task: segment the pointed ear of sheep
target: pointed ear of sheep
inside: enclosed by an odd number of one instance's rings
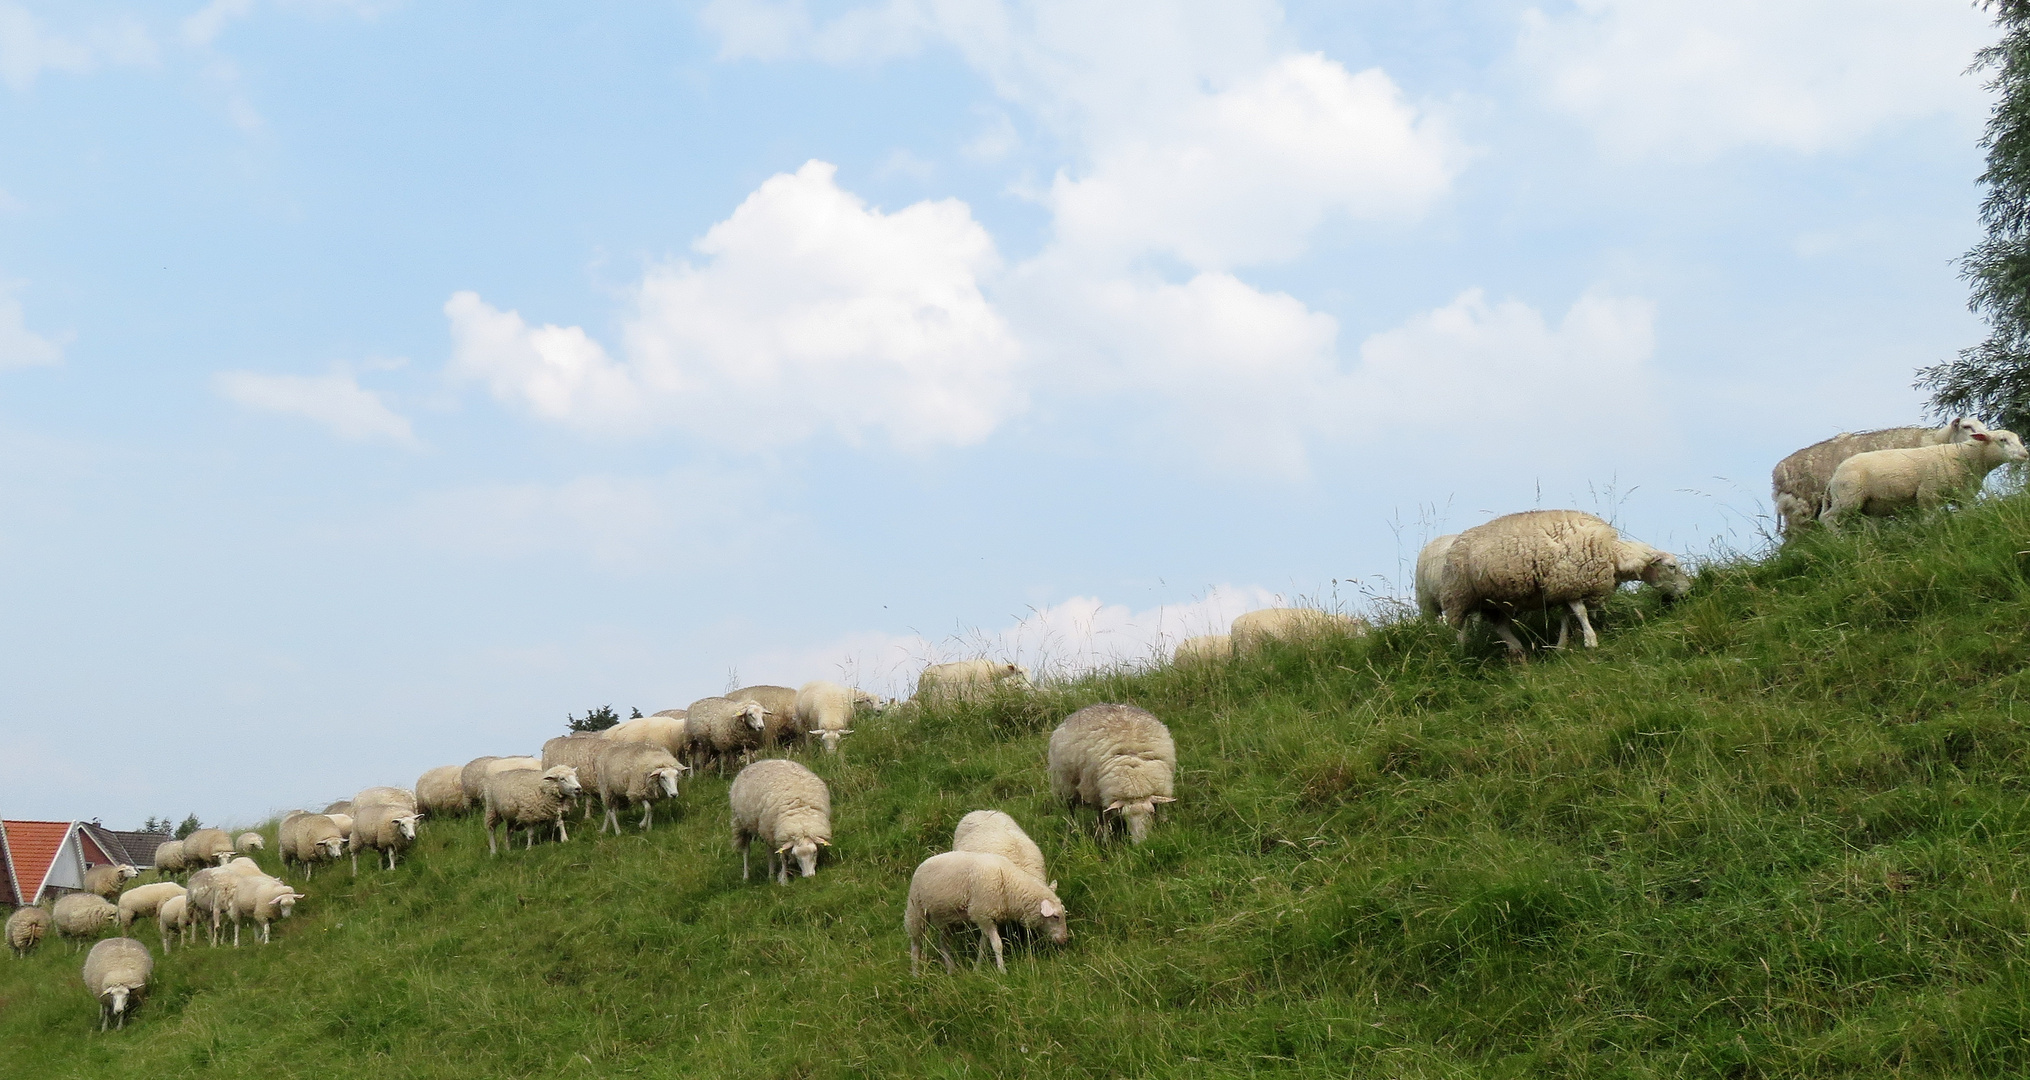
[[[1975,432],[1970,435],[1971,440],[1985,442],[1990,441],[1991,437],[1989,434],[1981,432]]]
[[[835,733],[840,736],[849,735],[853,733],[853,729],[840,729]]]
[[[1169,803],[1177,801],[1174,797],[1164,796],[1151,796],[1151,802],[1156,804]]]
[[[1102,815],[1109,812],[1116,812],[1121,810],[1123,806],[1122,801],[1115,801],[1101,810]]]
[[[823,838],[818,838],[816,842],[820,845],[827,847],[831,846],[831,840]]]
[[[786,842],[780,846],[777,850],[779,854],[784,853],[789,853],[793,847],[793,842]]]
[[[1045,898],[1040,905],[1040,915],[1047,918],[1063,914],[1063,908],[1051,899]]]

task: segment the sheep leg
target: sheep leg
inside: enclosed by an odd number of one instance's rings
[[[358,870],[357,855],[356,850],[351,853],[351,876],[356,879]]]
[[[910,934],[909,951],[911,966],[911,975],[915,978],[919,973],[921,950],[920,932],[914,932]]]
[[[1004,975],[1006,971],[1002,939],[995,921],[990,920],[981,924],[983,935],[983,942],[991,945],[997,970]]]
[[[1584,599],[1575,599],[1567,602],[1571,616],[1576,617],[1581,628],[1584,647],[1590,649],[1597,647],[1597,636],[1590,622]],[[1562,644],[1563,632],[1561,627],[1560,643]]]
[[[950,927],[940,926],[937,930],[937,945],[948,974],[956,974],[956,964],[949,948],[949,941]]]
[[[1526,659],[1527,653],[1526,649],[1514,633],[1511,627],[1510,620],[1503,616],[1489,620],[1500,638],[1507,644],[1513,656]]]
[[[568,842],[568,833],[562,815],[557,818],[557,828],[560,843]]]
[[[741,844],[742,868],[742,880],[745,881],[749,880],[749,851],[747,845]]]
[[[645,801],[643,808],[643,817],[640,826],[642,830],[646,831],[652,828],[653,801]]]
[[[1558,638],[1551,648],[1561,650],[1566,646],[1571,619],[1569,613],[1563,613],[1560,618]]]

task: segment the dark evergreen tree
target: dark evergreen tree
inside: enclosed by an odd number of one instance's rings
[[[202,827],[198,818],[194,813],[187,816],[177,827],[174,834],[175,839],[184,839]]]
[[[1978,52],[1972,70],[1992,73],[1988,85],[1998,95],[1982,141],[1988,157],[1979,182],[1986,188],[1979,214],[1988,234],[1963,259],[1962,276],[1971,283],[1970,308],[1989,322],[1989,337],[1950,360],[1920,371],[1917,385],[1930,392],[1932,405],[1940,415],[1970,414],[2020,433],[2030,421],[2030,0],[1985,0],[2003,34],[1999,42]]]
[[[621,720],[609,704],[589,711],[583,718],[575,718],[567,712],[567,726],[571,732],[590,732],[601,731],[616,725]]]

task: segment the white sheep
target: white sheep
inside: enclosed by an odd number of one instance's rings
[[[1588,605],[1601,605],[1622,581],[1642,581],[1674,599],[1690,590],[1691,581],[1673,556],[1636,541],[1622,539],[1610,524],[1591,514],[1573,510],[1538,510],[1506,515],[1461,532],[1447,553],[1440,598],[1444,619],[1457,630],[1461,645],[1467,640],[1467,619],[1477,613],[1488,621],[1517,657],[1526,653],[1509,624],[1515,611],[1563,608],[1579,622],[1587,649],[1598,645],[1588,613]],[[1557,648],[1565,644],[1565,625],[1561,625]]]
[[[598,764],[599,756],[610,744],[605,732],[579,732],[549,739],[543,744],[540,764],[543,769],[564,765],[573,767],[588,796],[599,791]],[[583,798],[583,818],[589,819],[592,811],[592,798]]]
[[[528,768],[540,771],[543,767],[539,757],[529,756],[485,756],[475,759],[466,765],[461,772],[461,787],[467,798],[470,806],[476,809],[482,805],[485,780],[507,770]]]
[[[987,853],[1002,856],[1022,870],[1041,880],[1047,880],[1044,858],[1039,847],[1012,816],[997,810],[975,810],[963,816],[955,829],[952,850]]]
[[[231,837],[223,830],[215,828],[198,829],[185,838],[183,851],[185,866],[192,868],[222,865],[238,854],[232,843]]]
[[[599,756],[597,772],[604,815],[601,833],[610,826],[616,835],[621,833],[618,815],[619,808],[639,804],[644,811],[639,828],[646,830],[652,826],[653,805],[658,801],[677,798],[679,777],[687,769],[667,750],[659,746],[637,743],[610,743]]]
[[[166,875],[183,872],[187,866],[183,840],[169,840],[158,845],[154,854],[155,869],[159,874]]]
[[[193,924],[208,924],[210,945],[217,946],[223,922],[230,916],[239,883],[245,879],[241,876],[219,866],[197,870],[191,875],[186,893],[187,916]]]
[[[1999,429],[1971,434],[1968,441],[1907,449],[1880,450],[1853,455],[1840,464],[1833,474],[1821,523],[1833,528],[1839,518],[1852,512],[1881,517],[1907,509],[1934,506],[1975,490],[1990,472],[2004,464],[2030,460],[2022,439],[2014,432]]]
[[[17,958],[25,957],[37,947],[51,927],[52,919],[49,910],[36,906],[26,906],[18,909],[10,915],[5,924],[5,932],[8,945]]]
[[[416,840],[418,823],[423,815],[415,810],[392,805],[377,805],[358,809],[348,847],[351,858],[353,875],[357,876],[357,856],[360,851],[369,849],[385,855],[388,871],[395,868],[398,853],[407,849]]]
[[[137,1007],[145,994],[152,976],[153,958],[144,945],[131,938],[120,937],[102,941],[93,947],[83,964],[82,977],[87,989],[101,1008],[101,1032],[112,1026],[123,1029],[125,1019]]]
[[[795,857],[802,877],[815,875],[820,848],[831,845],[830,794],[823,780],[799,763],[783,759],[766,759],[743,768],[729,787],[733,842],[742,854],[742,880],[749,879],[749,843],[757,838],[769,849],[769,870],[781,884],[789,884],[789,858]],[[775,873],[780,859],[780,873]]]
[[[676,757],[683,757],[689,753],[689,737],[687,717],[657,714],[621,722],[606,731],[608,742],[639,744],[660,747]]]
[[[429,769],[417,779],[415,790],[419,809],[434,817],[461,816],[473,807],[466,795],[461,780],[464,766],[448,765]]]
[[[1308,608],[1269,608],[1244,613],[1233,620],[1229,633],[1234,656],[1245,656],[1257,651],[1271,641],[1301,643],[1332,635],[1355,636],[1367,633],[1368,623],[1356,617]]]
[[[719,772],[723,775],[725,763],[728,758],[757,749],[763,745],[764,734],[769,730],[769,713],[761,703],[751,700],[735,700],[723,697],[709,697],[692,703],[687,710],[687,725],[694,759],[699,761],[712,760],[717,762]]]
[[[978,967],[990,945],[998,971],[1006,971],[999,925],[1010,922],[1041,930],[1054,945],[1069,941],[1066,910],[1051,886],[1000,855],[982,852],[954,851],[931,856],[919,865],[912,877],[904,917],[913,975],[918,971],[924,938],[935,930],[937,948],[949,972],[956,969],[946,941],[948,928],[969,923],[980,928],[981,944],[975,959]]]
[[[109,900],[117,898],[124,883],[139,875],[139,870],[131,864],[107,864],[93,867],[86,871],[83,881],[84,890]]]
[[[335,862],[345,854],[349,830],[342,829],[332,815],[299,813],[286,816],[279,829],[278,845],[281,860],[285,868],[292,863],[302,866],[306,880],[312,876],[316,865],[323,862]]]
[[[333,801],[319,812],[328,815],[339,815],[344,814],[348,815],[352,812],[353,806],[351,799]]]
[[[117,905],[119,925],[123,934],[131,934],[131,926],[136,919],[156,916],[162,903],[170,898],[185,895],[185,887],[173,882],[157,882],[130,888],[120,895]]]
[[[59,935],[73,940],[73,952],[81,939],[101,936],[106,928],[116,923],[119,911],[114,904],[94,893],[81,892],[67,894],[57,899],[52,910],[52,922]]]
[[[1450,549],[1460,534],[1455,533],[1440,536],[1427,543],[1420,551],[1415,565],[1414,582],[1415,599],[1421,613],[1428,618],[1442,618],[1442,609],[1440,600],[1445,562]]]
[[[495,824],[502,825],[502,838],[508,838],[515,827],[525,828],[528,839],[527,847],[533,848],[537,826],[554,825],[560,842],[569,841],[563,817],[582,788],[572,766],[559,766],[543,771],[530,768],[508,770],[488,777],[483,794],[484,822],[488,834],[490,854],[499,854],[494,833]]]
[[[240,946],[240,927],[242,920],[250,918],[260,927],[260,939],[263,944],[270,943],[270,929],[272,921],[289,918],[293,913],[294,904],[307,896],[284,882],[267,875],[247,877],[236,885],[229,914],[233,924],[233,946]]]
[[[158,909],[156,917],[160,937],[165,955],[171,951],[172,933],[179,943],[186,943],[190,922],[187,894],[180,893],[163,901]]]
[[[235,848],[240,851],[265,850],[265,839],[259,831],[247,831],[240,834],[235,840]]]
[[[1192,636],[1181,641],[1174,649],[1172,663],[1178,667],[1221,663],[1231,658],[1234,653],[1230,634]]]
[[[1098,829],[1103,836],[1112,814],[1118,813],[1125,822],[1132,842],[1143,842],[1161,804],[1174,802],[1175,746],[1166,725],[1145,710],[1121,704],[1096,704],[1076,711],[1054,730],[1048,743],[1048,771],[1052,796],[1074,807],[1084,803],[1100,810]]]
[[[918,678],[917,699],[928,702],[944,699],[968,699],[981,697],[1004,686],[1025,691],[1033,688],[1031,672],[1021,665],[984,659],[973,659],[926,666]]]
[[[323,816],[328,817],[340,831],[342,837],[349,843],[354,830],[354,816],[344,813],[328,813]]]
[[[853,733],[852,724],[859,708],[878,706],[880,700],[870,693],[835,682],[815,680],[803,685],[796,693],[793,707],[798,730],[819,740],[827,752],[837,752],[842,738]]]
[[[1832,479],[1839,465],[1857,454],[1888,449],[1903,449],[1964,442],[1974,434],[1989,430],[1980,421],[1967,417],[1956,417],[1938,428],[1902,427],[1859,433],[1844,433],[1794,452],[1776,465],[1772,472],[1773,503],[1778,516],[1780,532],[1786,537],[1820,518],[1826,507]]]
[[[360,791],[350,802],[350,808],[346,811],[357,818],[365,808],[381,806],[396,807],[407,813],[413,813],[419,809],[417,797],[413,791],[391,786],[376,786]]]
[[[248,857],[241,856],[228,861],[222,869],[245,878],[266,876],[265,872],[256,861]]]

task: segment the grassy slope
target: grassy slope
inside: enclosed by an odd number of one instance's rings
[[[2030,644],[2030,500],[2014,499],[1858,536],[1803,543],[1762,563],[1706,570],[1694,597],[1667,611],[1620,597],[1601,650],[1513,666],[1421,623],[1208,672],[1096,678],[1053,694],[860,727],[846,757],[811,759],[834,788],[839,846],[819,876],[787,888],[739,881],[725,833],[724,780],[689,784],[677,826],[487,858],[477,822],[431,822],[417,855],[393,873],[321,876],[274,946],[172,955],[138,1025],[103,1038],[63,946],[0,965],[0,1058],[10,1075],[409,1076],[1228,1076],[1288,1073],[1371,1076],[2020,1076],[2030,1071],[2030,981],[2025,970],[2025,729],[2015,710]],[[1015,955],[1007,975],[909,976],[900,922],[908,875],[969,808],[1010,810],[1042,843],[1074,918],[1070,949]],[[1098,845],[1043,794],[1046,733],[1072,707],[1101,699],[1139,702],[1170,723],[1181,750],[1180,801],[1146,846]]]

